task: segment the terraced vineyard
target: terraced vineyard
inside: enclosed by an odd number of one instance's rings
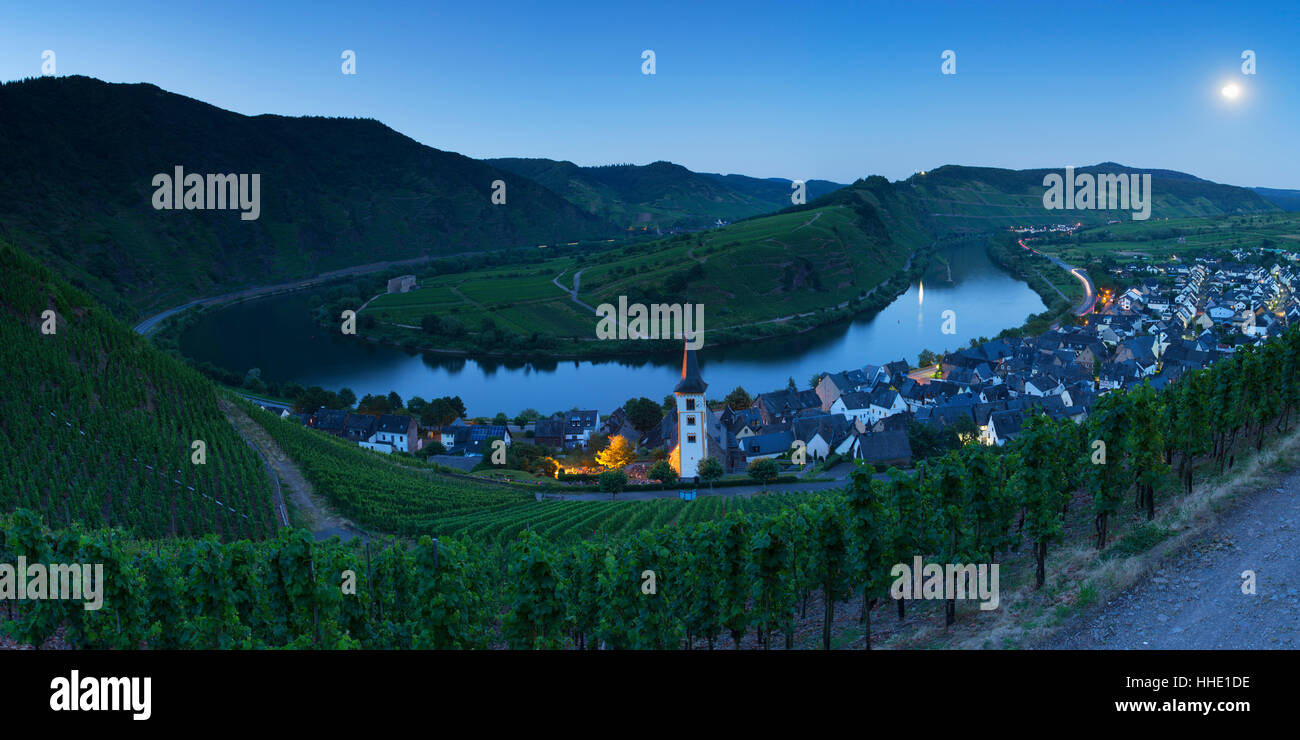
[[[197,373],[148,344],[84,295],[13,247],[0,242],[0,353],[6,370],[0,392],[0,447],[9,452],[0,457],[0,511],[24,507],[38,511],[50,522],[122,527],[146,537],[216,533],[227,539],[267,537],[276,527],[269,480],[255,452],[238,436],[217,407],[214,386]],[[194,463],[192,444],[199,439],[204,443],[205,462]],[[45,311],[54,311],[54,333],[43,333]]]
[[[706,495],[691,502],[668,498],[645,501],[537,501],[530,491],[448,475],[432,467],[422,468],[407,460],[400,466],[384,456],[246,405],[250,414],[300,466],[310,481],[341,513],[366,526],[389,533],[408,536],[429,535],[471,540],[486,546],[503,546],[527,529],[553,542],[629,536],[639,531],[719,519],[731,512],[767,514],[808,497],[800,494],[768,495],[747,498]]]

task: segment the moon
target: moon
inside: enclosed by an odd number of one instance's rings
[[[1221,93],[1224,97],[1230,100],[1235,99],[1240,95],[1240,89],[1236,83],[1229,83],[1222,88]]]

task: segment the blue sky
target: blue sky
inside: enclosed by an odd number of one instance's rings
[[[696,170],[847,182],[872,173],[896,179],[946,163],[1024,168],[1116,161],[1124,164],[1175,169],[1231,184],[1300,188],[1300,48],[1300,3],[1251,3],[852,2],[474,2],[464,3],[279,2],[261,3],[26,3],[10,6],[0,26],[0,79],[40,75],[42,50],[55,50],[58,75],[83,74],[114,82],[146,82],[238,112],[373,117],[425,144],[475,157],[539,156],[590,164],[671,160]],[[941,52],[957,52],[957,75],[940,75]],[[342,50],[357,52],[357,75],[340,73]],[[1229,105],[1218,92],[1228,81],[1241,85],[1243,96]],[[1257,75],[1241,74],[1241,52],[1256,51]],[[641,74],[643,49],[656,51],[656,75]]]

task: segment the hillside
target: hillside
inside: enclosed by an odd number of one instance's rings
[[[485,159],[488,164],[534,180],[587,211],[626,229],[699,229],[713,226],[717,220],[730,221],[775,212],[791,205],[791,181],[778,178],[768,179],[694,172],[680,165],[662,161],[644,165],[617,165],[582,167],[568,161],[527,158]],[[844,186],[824,180],[813,180],[806,183],[809,200]]]
[[[1300,190],[1253,187],[1252,190],[1279,208],[1290,211],[1300,211]]]
[[[1062,222],[1080,222],[1085,225],[1102,224],[1115,219],[1131,221],[1129,212],[1118,210],[1046,210],[1043,205],[1044,177],[1050,173],[1062,174],[1064,168],[1021,170],[946,165],[922,174],[917,174],[896,184],[924,212],[932,230],[938,233],[1004,230],[1009,227]],[[1076,174],[1151,174],[1153,198],[1149,220],[1268,212],[1277,210],[1276,206],[1247,188],[1218,184],[1179,172],[1133,168],[1112,163],[1076,168]]]
[[[606,302],[616,306],[621,295],[630,303],[703,303],[710,344],[786,334],[883,306],[908,284],[911,257],[934,242],[915,207],[883,178],[873,177],[781,213],[747,219],[727,227],[624,246],[592,255],[567,256],[530,264],[463,271],[442,262],[417,271],[422,287],[409,293],[378,296],[366,306],[358,335],[413,347],[481,353],[527,352],[571,356],[643,353],[675,349],[674,341],[597,341],[594,307]],[[319,309],[322,320],[371,296],[374,284]]]
[[[239,115],[147,84],[111,84],[85,77],[45,77],[0,85],[0,172],[0,223],[9,239],[128,319],[206,296],[364,263],[523,246],[609,235],[614,229],[535,183],[458,154],[429,148],[372,120]],[[242,221],[237,210],[154,210],[152,177],[178,167],[198,174],[260,173],[260,218]],[[507,181],[507,205],[491,204],[492,181]]]
[[[256,454],[235,432],[218,409],[214,385],[182,363],[158,351],[77,290],[10,245],[0,242],[0,354],[5,368],[0,397],[0,512],[22,507],[39,511],[49,523],[125,527],[144,537],[217,533],[226,539],[266,537],[277,527],[270,482]],[[206,463],[193,464],[191,444],[197,439],[206,443]],[[54,334],[42,334],[42,313],[49,309],[56,313]]]

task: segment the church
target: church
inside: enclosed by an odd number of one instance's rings
[[[728,459],[727,431],[705,401],[706,382],[702,379],[695,350],[687,343],[684,348],[681,377],[674,389],[676,422],[674,428],[672,452],[670,458],[677,473],[682,478],[698,480],[698,465],[705,457],[713,457],[722,463],[724,471],[731,472]]]

